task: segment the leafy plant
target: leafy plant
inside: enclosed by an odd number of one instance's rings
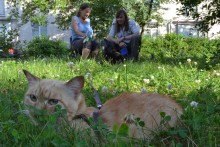
[[[51,40],[47,37],[43,36],[44,37],[37,37],[35,38],[27,44],[26,50],[25,50],[27,55],[29,56],[40,57],[44,57],[55,56],[59,57],[63,55],[66,55],[68,51],[67,44],[60,40]]]
[[[181,61],[185,60],[189,58],[197,60],[200,60],[201,66],[202,64],[204,68],[205,67],[204,65],[208,66],[207,63],[208,62],[213,63],[208,65],[216,65],[218,61],[218,56],[220,40],[209,40],[205,38],[186,38],[181,35],[173,34],[166,34],[165,36],[161,36],[156,38],[146,38],[148,37],[143,38],[142,45],[142,54],[147,54],[145,55],[154,54],[157,59],[161,60],[176,60]]]
[[[12,41],[20,34],[18,34],[18,30],[14,29],[10,30],[7,29],[5,25],[3,25],[3,29],[0,33],[0,49],[4,50],[2,51],[6,53],[8,52],[8,49],[16,47],[14,46],[20,42],[16,42]]]
[[[192,59],[186,60],[182,60],[181,64],[173,62],[169,60],[161,60],[156,56],[157,61],[143,60],[144,52],[141,52],[142,57],[141,61],[136,62],[126,61],[122,64],[118,64],[112,65],[106,62],[100,63],[94,60],[80,61],[74,59],[58,58],[53,57],[43,60],[38,58],[34,60],[30,59],[14,61],[15,60],[0,61],[0,139],[0,146],[105,146],[179,146],[215,146],[220,144],[220,126],[219,128],[220,120],[220,88],[219,83],[220,71],[217,65],[215,69],[199,69],[200,60]],[[85,75],[85,83],[82,92],[86,99],[87,106],[95,106],[95,101],[92,97],[93,91],[89,83],[88,75],[91,76],[94,86],[97,90],[103,103],[109,99],[125,91],[140,92],[143,88],[148,93],[159,93],[168,95],[183,107],[184,113],[180,118],[178,126],[164,130],[156,130],[151,137],[154,137],[148,141],[148,138],[139,140],[128,137],[128,129],[126,125],[116,127],[111,132],[106,125],[102,123],[96,126],[99,130],[103,140],[91,135],[92,129],[90,128],[83,131],[78,131],[69,125],[60,125],[56,122],[56,118],[64,114],[56,113],[47,118],[41,118],[41,125],[35,126],[27,116],[23,113],[26,108],[23,103],[24,94],[27,88],[27,82],[21,70],[26,69],[41,78],[53,79],[68,80],[77,75]],[[159,43],[147,38],[149,45],[155,44],[159,48],[152,50],[157,56],[161,52],[164,40],[161,39]],[[161,112],[162,120],[161,124],[165,126],[171,118],[163,112]],[[168,42],[166,45],[170,47],[169,42],[178,42],[180,40],[175,36],[165,38]],[[136,125],[143,127],[148,126],[138,117],[135,121]],[[215,43],[204,42],[205,49],[211,46],[215,51]],[[197,44],[196,39],[189,43],[194,43],[197,49],[202,44],[202,40]],[[183,42],[187,39],[179,37]],[[164,58],[169,56],[163,52]],[[197,56],[202,58],[202,54]],[[198,61],[198,65],[194,63]],[[144,47],[142,50],[146,51]],[[176,60],[179,60],[176,56]]]

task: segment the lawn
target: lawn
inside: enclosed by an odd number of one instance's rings
[[[90,106],[95,106],[95,101],[93,98],[93,92],[90,84],[88,78],[90,76],[94,85],[98,92],[103,103],[107,100],[125,91],[156,93],[168,95],[177,101],[184,108],[184,114],[181,119],[181,125],[177,128],[172,128],[166,131],[162,131],[155,133],[154,139],[149,141],[144,140],[138,141],[131,139],[125,142],[117,133],[105,131],[105,126],[101,126],[100,129],[107,141],[106,146],[200,146],[220,146],[220,72],[219,68],[206,70],[199,67],[200,62],[193,59],[178,61],[170,61],[162,62],[159,60],[152,60],[142,57],[140,61],[136,62],[126,61],[120,64],[112,65],[106,62],[97,62],[93,60],[83,61],[68,58],[64,59],[52,58],[21,60],[4,60],[0,61],[0,146],[98,146],[97,139],[86,136],[87,132],[82,132],[78,133],[69,127],[65,128],[52,124],[53,120],[42,125],[35,126],[31,121],[24,113],[23,99],[27,86],[27,81],[21,69],[26,69],[38,77],[51,79],[68,80],[77,75],[85,75],[85,83],[83,93],[86,98],[86,103]]]

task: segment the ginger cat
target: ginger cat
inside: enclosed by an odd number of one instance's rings
[[[129,127],[129,136],[136,138],[144,138],[146,135],[150,135],[151,131],[152,131],[160,127],[161,117],[159,112],[165,112],[166,115],[170,115],[172,119],[168,122],[171,127],[176,125],[179,118],[183,111],[181,107],[175,101],[164,95],[156,94],[132,93],[124,93],[105,102],[99,112],[99,119],[100,119],[109,126],[110,130],[116,123],[119,127],[123,123],[127,123]],[[84,80],[83,76],[78,76],[72,79],[67,82],[62,81],[45,79],[41,79],[24,70],[24,74],[25,74],[28,81],[28,89],[25,95],[24,102],[25,106],[31,106],[41,110],[45,110],[50,113],[54,112],[56,105],[60,105],[62,109],[66,109],[67,113],[68,121],[73,125],[76,121],[79,128],[86,127],[86,123],[77,123],[79,121],[73,118],[77,115],[83,114],[91,118],[95,108],[89,107],[86,106],[84,97],[81,92],[84,85]],[[145,122],[145,126],[146,127],[142,128],[135,123],[135,118],[139,118]],[[30,109],[30,114],[34,116],[33,112]]]

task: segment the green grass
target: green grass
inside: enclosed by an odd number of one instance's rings
[[[86,97],[86,101],[89,106],[95,106],[95,102],[93,98],[93,92],[86,75],[90,73],[94,86],[98,91],[103,103],[108,99],[125,91],[132,91],[139,92],[144,89],[148,92],[155,92],[168,95],[177,101],[185,109],[184,114],[181,119],[181,125],[177,128],[173,128],[169,130],[157,132],[154,139],[150,141],[143,140],[139,141],[130,139],[126,142],[118,137],[114,131],[110,132],[106,131],[104,126],[100,126],[102,135],[107,141],[106,146],[134,146],[138,144],[140,146],[214,146],[220,146],[220,77],[218,74],[220,70],[206,70],[198,69],[198,65],[195,65],[193,59],[191,62],[183,61],[181,64],[169,61],[165,63],[154,61],[146,60],[142,57],[141,61],[132,63],[129,60],[122,64],[112,65],[105,62],[101,64],[92,60],[81,62],[77,60],[50,58],[30,60],[5,60],[0,63],[0,146],[103,146],[97,143],[97,139],[89,137],[88,132],[77,132],[69,127],[64,128],[52,123],[52,121],[39,126],[34,126],[28,118],[21,112],[24,108],[22,101],[25,92],[27,88],[27,82],[23,74],[22,69],[26,69],[39,77],[53,79],[68,80],[77,75],[85,75],[85,83],[83,93]],[[193,101],[198,103],[197,107],[193,107],[189,104]],[[146,79],[149,79],[150,83],[146,83]]]

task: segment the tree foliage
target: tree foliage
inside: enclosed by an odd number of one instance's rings
[[[199,28],[205,32],[208,32],[213,25],[218,24],[220,23],[220,1],[218,0],[176,0],[176,1],[181,3],[183,6],[180,10],[180,12],[185,13],[187,13],[193,17],[193,18],[198,20],[199,22]],[[195,9],[193,8],[198,7],[198,6],[202,8],[202,11],[195,11]]]
[[[108,32],[112,23],[112,21],[114,18],[117,11],[122,8],[122,4],[121,0],[92,0],[91,3],[92,11],[91,18],[91,22],[93,29],[99,31],[96,33],[100,34],[97,36],[106,36],[106,35]]]
[[[18,1],[12,0],[8,0],[8,5],[11,6],[12,10],[11,12],[11,16],[22,19],[22,23],[26,23],[29,21],[42,25],[46,25],[48,19],[47,19],[50,14],[55,16],[55,22],[52,22],[57,24],[60,29],[66,29],[70,27],[71,18],[78,12],[79,7],[82,3],[87,2],[91,5],[92,9],[91,18],[91,24],[94,30],[99,31],[101,36],[103,36],[104,35],[111,24],[111,22],[117,10],[121,8],[122,7],[121,2],[121,0],[92,0],[88,1],[74,0],[64,0],[66,1],[60,0],[24,0]],[[19,10],[18,6],[22,6],[22,14],[19,15],[18,10]]]
[[[65,29],[70,27],[71,17],[77,13],[80,4],[87,2],[91,5],[92,9],[91,17],[91,24],[94,30],[98,32],[100,37],[105,36],[109,30],[111,24],[116,12],[120,9],[124,9],[128,12],[129,16],[139,23],[142,29],[142,33],[144,30],[144,26],[153,19],[157,20],[159,22],[163,21],[161,17],[157,11],[161,3],[169,0],[137,0],[139,1],[133,0],[128,1],[126,0],[92,0],[88,1],[74,0],[22,0],[18,1],[12,0],[8,0],[8,5],[12,7],[11,16],[21,19],[23,23],[27,23],[29,21],[42,25],[48,24],[47,19],[49,15],[55,15],[55,22],[60,29]],[[18,5],[22,7],[22,14],[19,13],[19,9]]]
[[[166,0],[137,0],[132,0],[128,1],[124,0],[124,5],[128,11],[129,16],[130,16],[136,20],[134,21],[137,21],[141,28],[141,33],[143,33],[144,29],[144,28],[146,25],[148,23],[153,19],[157,21],[158,22],[157,25],[162,21],[162,17],[161,16],[158,12],[157,10],[160,8],[160,4]]]

